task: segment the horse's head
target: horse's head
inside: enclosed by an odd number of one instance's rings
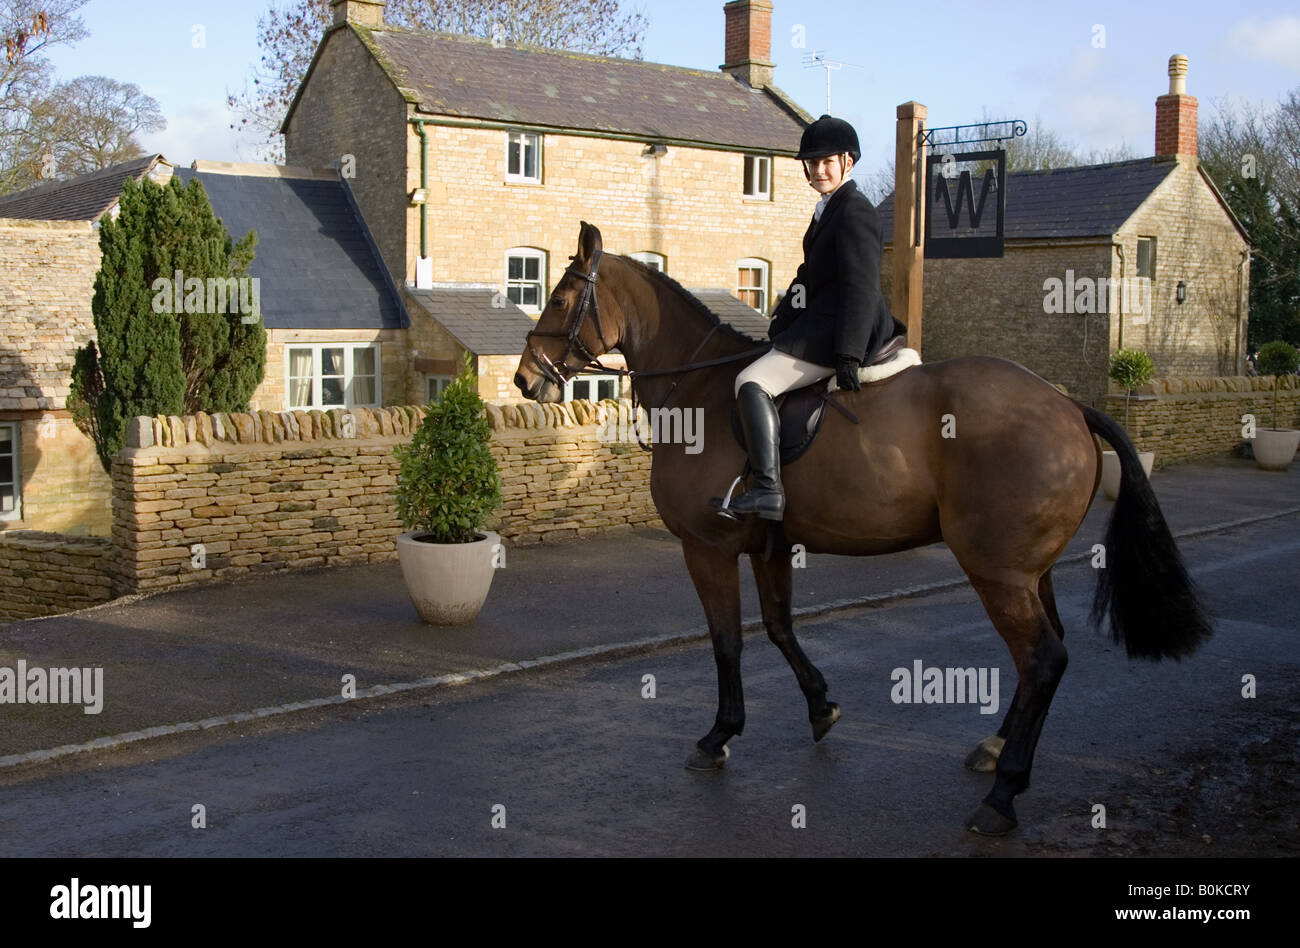
[[[618,345],[618,325],[611,318],[612,302],[607,292],[604,296],[608,304],[603,314],[598,301],[598,270],[602,253],[602,240],[598,227],[582,221],[578,252],[554,289],[534,329],[529,332],[514,380],[523,395],[540,402],[559,402],[563,399],[565,383],[601,355]]]

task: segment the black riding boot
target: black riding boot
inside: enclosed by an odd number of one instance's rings
[[[780,480],[780,419],[772,399],[760,385],[754,382],[748,382],[742,385],[737,395],[737,405],[753,474],[753,486],[731,502],[727,511],[735,517],[756,512],[762,519],[781,521],[786,500]]]

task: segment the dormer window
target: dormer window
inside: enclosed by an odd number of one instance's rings
[[[541,170],[542,138],[540,134],[527,132],[508,132],[506,144],[506,182],[541,184]]]
[[[743,195],[747,198],[771,200],[771,160],[770,156],[746,155],[744,161]]]

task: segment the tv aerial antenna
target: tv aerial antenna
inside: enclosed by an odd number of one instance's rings
[[[817,50],[810,53],[805,53],[803,57],[804,68],[823,68],[826,72],[826,115],[831,113],[830,95],[831,91],[831,71],[845,68],[862,69],[860,65],[845,63],[826,58],[824,50]]]

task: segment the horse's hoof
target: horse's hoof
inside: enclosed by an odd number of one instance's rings
[[[694,771],[712,771],[721,769],[729,757],[729,749],[724,744],[721,755],[715,755],[705,751],[697,746],[688,759],[685,765],[686,769]]]
[[[814,743],[819,742],[839,719],[841,715],[841,708],[833,702],[828,702],[827,706],[829,710],[825,716],[812,720]]]
[[[979,773],[990,773],[995,771],[998,759],[1006,740],[999,737],[990,737],[981,741],[965,760],[964,764],[967,769]]]
[[[989,836],[1003,836],[1015,829],[1018,824],[1013,814],[1009,817],[1004,815],[985,802],[975,811],[967,821],[967,828],[980,835]]]

